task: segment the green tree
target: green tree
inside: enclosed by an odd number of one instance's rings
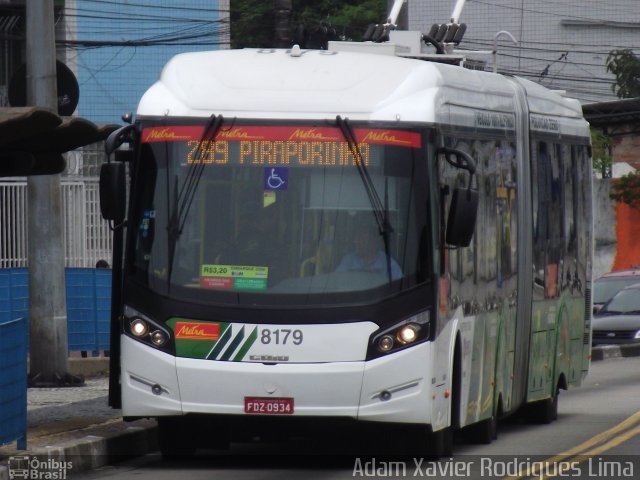
[[[304,48],[324,48],[328,39],[360,40],[368,25],[372,23],[379,23],[385,20],[387,7],[387,0],[292,0],[291,24],[292,35],[299,43],[303,36]],[[277,43],[275,38],[274,1],[242,0],[232,0],[231,5],[231,48],[258,47],[274,47]]]
[[[304,25],[310,37],[316,37],[311,48],[319,48],[317,37],[323,37],[319,32],[326,28],[332,29],[338,39],[360,41],[368,25],[383,22],[386,16],[387,0],[323,0],[319,1],[299,0],[293,0],[294,8],[294,22],[298,25]]]
[[[637,172],[630,173],[619,178],[612,184],[612,189],[610,194],[610,198],[616,201],[625,203],[634,208],[640,208],[640,172],[636,171]]]
[[[634,55],[630,49],[612,50],[607,57],[606,64],[607,71],[614,74],[616,78],[616,83],[611,87],[619,98],[631,98],[640,97],[640,59]]]
[[[602,131],[592,127],[591,131],[592,149],[593,165],[593,169],[601,174],[603,178],[609,178],[611,175],[612,159],[611,153],[612,139]]]
[[[230,12],[231,32],[231,48],[266,47],[274,47],[274,17],[273,2],[268,1],[248,0],[232,0]]]

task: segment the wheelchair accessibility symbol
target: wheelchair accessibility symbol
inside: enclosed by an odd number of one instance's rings
[[[284,167],[266,167],[264,173],[264,190],[287,190],[288,184],[288,169]]]

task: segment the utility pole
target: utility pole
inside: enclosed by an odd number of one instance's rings
[[[28,253],[30,296],[29,305],[30,353],[30,386],[40,387],[69,385],[74,379],[68,374],[68,347],[64,268],[65,258],[63,244],[60,174],[32,176],[28,177]],[[56,56],[55,51],[54,8],[52,0],[31,0],[26,2],[27,45],[27,105],[49,109],[57,114]]]

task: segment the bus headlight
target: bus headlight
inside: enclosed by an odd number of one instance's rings
[[[394,340],[392,336],[388,335],[384,335],[378,339],[378,345],[377,343],[378,350],[385,353],[389,351],[393,348]]]
[[[407,324],[402,327],[398,330],[397,337],[396,337],[398,342],[404,345],[414,342],[418,337],[420,329],[420,326],[413,324]]]
[[[375,333],[371,338],[370,345],[367,355],[367,360],[399,350],[424,341],[428,339],[430,334],[429,310],[425,310],[392,326],[380,332]]]
[[[152,347],[164,350],[169,353],[170,342],[171,336],[167,328],[143,314],[126,305],[124,311],[124,331],[126,335]]]
[[[163,345],[168,341],[168,337],[165,333],[160,330],[155,330],[157,331],[152,332],[150,336],[151,341],[154,345],[159,347]]]
[[[129,328],[130,332],[136,337],[141,338],[145,337],[148,333],[149,329],[147,322],[140,318],[134,318],[130,323]]]

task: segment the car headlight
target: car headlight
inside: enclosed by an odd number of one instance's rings
[[[640,339],[640,330],[638,330],[635,335],[634,338],[635,339]]]
[[[170,343],[171,336],[168,330],[163,326],[157,322],[152,320],[147,316],[139,312],[132,308],[127,306],[124,310],[124,320],[123,325],[125,334],[141,342],[156,348],[165,349]]]
[[[403,349],[424,341],[428,339],[430,335],[430,320],[429,311],[425,310],[382,331],[374,333],[371,338],[367,355],[368,360],[374,358]]]

